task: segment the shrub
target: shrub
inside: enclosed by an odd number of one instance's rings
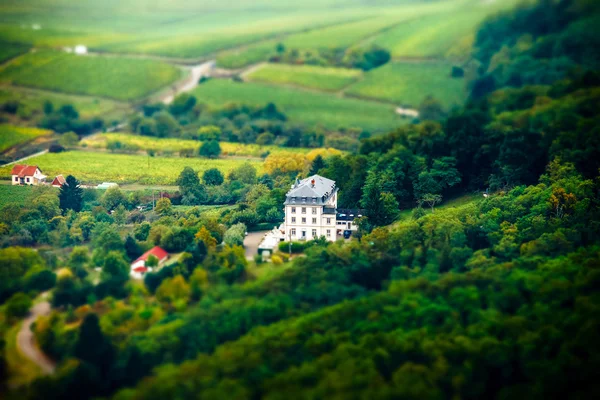
[[[6,303],[5,313],[9,317],[20,318],[26,316],[32,304],[32,300],[28,296],[23,293],[15,293]]]
[[[59,153],[65,151],[65,148],[59,144],[52,144],[51,146],[50,144],[49,151],[51,153]]]
[[[282,265],[283,263],[283,262],[282,258],[278,255],[272,255],[271,258],[272,263],[275,265]]]
[[[302,253],[306,248],[310,246],[311,245],[307,242],[291,242],[291,252],[294,254]],[[289,252],[290,246],[290,242],[280,242],[278,247],[281,252],[285,253]]]

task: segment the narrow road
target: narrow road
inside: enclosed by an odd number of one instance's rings
[[[244,241],[245,255],[247,260],[253,260],[255,255],[258,254],[258,247],[260,243],[264,237],[269,231],[259,231],[255,232],[249,232],[247,236],[245,237]]]
[[[170,104],[173,100],[175,96],[184,92],[188,92],[195,88],[198,84],[199,79],[203,76],[208,76],[216,64],[216,60],[210,60],[201,64],[187,68],[190,70],[190,74],[186,80],[182,82],[179,82],[172,92],[168,93],[162,97],[162,102],[166,104]]]
[[[50,303],[45,300],[44,301],[36,304],[30,309],[30,314],[23,322],[17,336],[17,347],[20,352],[39,366],[45,375],[52,374],[55,370],[56,364],[51,360],[40,350],[35,342],[35,338],[31,330],[31,326],[39,316],[48,315],[51,309]],[[44,299],[48,296],[47,292],[41,295]]]

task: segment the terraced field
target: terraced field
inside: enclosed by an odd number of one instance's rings
[[[359,79],[363,75],[361,70],[341,68],[330,68],[306,65],[297,66],[282,64],[266,64],[247,75],[246,78],[252,81],[262,82],[274,84],[288,84],[328,91],[337,91],[349,85]]]
[[[45,50],[26,54],[14,60],[0,69],[0,82],[52,90],[68,93],[91,95],[111,98],[121,100],[133,100],[153,92],[173,82],[182,76],[180,68],[159,61],[117,57],[81,56],[54,51]]]
[[[161,151],[168,150],[174,152],[178,152],[185,149],[191,149],[198,150],[202,142],[194,140],[189,140],[174,138],[156,138],[144,136],[120,133],[107,133],[103,134],[98,134],[81,141],[81,145],[96,149],[106,149],[108,141],[117,141],[125,145],[133,145],[143,150],[153,149]],[[227,142],[220,142],[220,146],[222,150],[222,155],[235,156],[240,156],[259,157],[267,152],[276,155],[283,155],[297,153],[308,153],[312,149],[300,148],[283,148],[275,146],[261,146],[254,144],[231,143]]]
[[[70,151],[61,153],[50,153],[29,159],[27,164],[38,165],[47,176],[54,176],[59,174],[75,176],[84,183],[99,183],[107,181],[122,183],[137,183],[149,185],[174,185],[179,174],[188,165],[197,171],[202,172],[210,168],[219,168],[224,174],[246,162],[244,159],[221,159],[213,160],[194,158],[177,158],[151,157],[140,155],[129,155],[80,151]],[[0,179],[10,179],[11,166],[0,167]],[[250,160],[249,162],[255,166],[260,173],[262,170],[262,162]]]
[[[14,146],[26,143],[38,137],[52,134],[53,132],[48,130],[25,127],[20,127],[4,124],[0,126],[0,153]]]
[[[444,63],[392,63],[366,73],[363,80],[351,86],[345,93],[362,97],[380,99],[394,102],[400,105],[416,107],[428,96],[432,96],[439,100],[445,108],[462,104],[466,97],[464,78],[451,78],[451,65]]]
[[[78,112],[81,118],[103,117],[106,121],[116,120],[120,120],[132,111],[131,107],[126,103],[105,99],[83,96],[65,94],[35,89],[19,87],[6,87],[0,88],[0,104],[14,100],[18,101],[19,105],[19,115],[28,118],[33,118],[35,113],[39,113],[45,102],[49,101],[57,108],[63,105],[68,104],[74,105]]]
[[[211,80],[199,86],[192,92],[197,98],[199,102],[217,106],[222,106],[228,103],[239,103],[262,106],[270,102],[275,104],[294,122],[309,125],[320,125],[332,129],[343,127],[358,127],[375,132],[385,132],[403,123],[399,116],[394,113],[394,107],[391,105],[357,99],[342,98],[323,93],[318,93],[273,86],[256,83],[238,83],[228,80]]]

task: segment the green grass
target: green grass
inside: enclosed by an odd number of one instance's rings
[[[316,66],[304,65],[298,66],[282,64],[266,64],[246,76],[249,80],[274,84],[289,84],[328,91],[335,91],[343,88],[354,82],[361,77],[363,71],[359,70],[342,68],[329,68]]]
[[[195,158],[177,158],[151,157],[140,155],[130,155],[92,152],[86,151],[70,151],[61,153],[50,153],[29,159],[27,164],[38,165],[45,175],[52,177],[59,174],[66,176],[73,175],[85,184],[90,183],[112,182],[123,183],[138,183],[152,185],[174,185],[178,176],[185,166],[189,166],[197,171],[202,172],[210,168],[218,168],[225,174],[247,161],[243,159],[220,159],[214,160]],[[0,179],[6,179],[10,177],[11,166],[0,167]],[[258,172],[262,172],[262,163],[255,161],[248,161],[257,168]]]
[[[0,90],[0,104],[10,100],[15,100],[19,102],[19,106],[18,115],[26,119],[34,119],[43,115],[43,106],[46,101],[52,102],[56,109],[63,105],[68,104],[74,105],[78,112],[81,118],[86,119],[96,117],[103,117],[107,120],[121,120],[127,115],[131,113],[131,107],[126,103],[118,102],[113,100],[94,98],[87,96],[72,95],[59,93],[36,89],[17,87],[2,87]]]
[[[20,206],[24,205],[30,200],[33,188],[29,186],[11,186],[9,181],[8,184],[0,184],[0,208],[8,204],[14,204]]]
[[[484,198],[479,194],[473,194],[469,193],[444,201],[439,205],[435,207],[435,210],[441,210],[451,208],[458,208],[469,205]],[[400,211],[399,216],[396,222],[400,222],[411,218],[412,213],[413,209],[407,209]],[[423,206],[426,213],[430,213],[431,209],[426,205]]]
[[[0,43],[0,63],[15,57],[25,52],[29,49],[28,45],[4,43]]]
[[[461,105],[466,97],[465,82],[463,78],[451,78],[451,65],[444,63],[408,63],[391,63],[366,73],[363,80],[349,87],[346,93],[358,96],[385,100],[394,102],[400,105],[416,107],[422,102],[424,98],[430,95],[439,100],[446,109],[454,105]]]
[[[201,85],[193,91],[199,102],[217,106],[222,106],[228,103],[237,103],[262,106],[269,102],[276,104],[289,118],[293,122],[309,125],[321,125],[330,129],[336,129],[340,127],[358,127],[376,132],[383,132],[388,131],[403,123],[400,118],[394,112],[394,107],[390,105],[356,99],[341,98],[329,94],[304,91],[255,83],[238,83],[230,81],[213,79]]]
[[[149,94],[178,79],[182,74],[181,70],[169,64],[159,61],[117,57],[89,56],[81,56],[53,51],[39,51],[19,57],[0,69],[0,82],[52,90],[69,93],[90,95],[106,97],[122,100],[133,100]]]
[[[237,49],[221,52],[217,57],[217,63],[219,67],[233,69],[241,68],[268,59],[270,55],[275,54],[275,48],[278,42],[273,40],[261,42]]]
[[[123,144],[134,145],[143,150],[153,149],[161,151],[168,150],[175,152],[191,148],[197,150],[203,142],[193,140],[189,140],[173,138],[158,138],[120,133],[106,133],[93,135],[81,141],[81,145],[85,145],[90,148],[102,149],[106,148],[108,141],[118,141]],[[268,151],[270,154],[283,155],[295,153],[307,153],[312,149],[302,148],[283,148],[271,145],[263,146],[252,144],[221,142],[222,155],[259,157]]]
[[[52,131],[34,128],[12,126],[3,124],[4,125],[0,125],[0,152],[3,152],[14,146],[26,143],[38,137],[52,134]]]

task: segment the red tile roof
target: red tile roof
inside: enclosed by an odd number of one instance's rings
[[[16,165],[12,168],[11,173],[11,175],[16,175],[20,178],[28,176],[33,176],[38,168],[37,166],[21,165]]]
[[[51,185],[58,185],[62,186],[66,181],[63,175],[57,175],[52,182]]]
[[[146,261],[150,255],[152,255],[156,257],[160,261],[161,261],[168,257],[169,254],[163,249],[158,246],[155,246],[155,247],[148,251],[144,253],[144,254],[134,261],[134,263],[141,260]]]
[[[134,272],[138,273],[142,273],[142,274],[146,272],[147,272],[148,268],[141,266],[134,268]]]

